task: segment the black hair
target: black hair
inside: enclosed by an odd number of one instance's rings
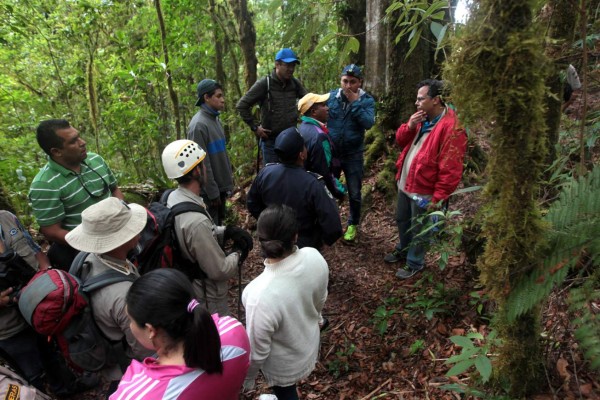
[[[36,132],[36,138],[39,145],[46,154],[51,155],[51,148],[62,148],[64,140],[56,134],[56,130],[67,129],[71,127],[70,123],[64,119],[49,119],[41,122],[38,126]]]
[[[205,103],[204,96],[207,95],[209,96],[207,97],[212,97],[218,89],[222,89],[222,85],[217,82],[215,82],[214,85],[214,89],[210,91],[205,93],[198,99],[200,105]]]
[[[187,173],[184,175],[175,179],[178,183],[179,184],[186,184],[190,182],[195,179],[194,172],[196,168],[200,168],[201,170],[202,162],[204,161],[202,161],[199,163]]]
[[[126,300],[128,314],[138,326],[143,327],[148,323],[154,327],[162,329],[171,343],[167,343],[166,349],[174,348],[177,343],[184,341],[184,358],[186,365],[191,368],[200,368],[209,373],[222,373],[223,367],[220,356],[221,345],[219,333],[209,312],[201,304],[196,306],[190,314],[187,309],[190,302],[194,297],[194,291],[191,283],[185,274],[178,270],[170,268],[152,270],[134,281],[127,294]]]
[[[275,152],[278,157],[280,162],[287,165],[294,164],[298,161],[298,156],[299,152],[294,154],[295,155],[291,156],[288,154],[284,154],[283,152],[279,152],[275,151]]]
[[[438,80],[434,79],[427,79],[422,81],[417,84],[417,90],[425,86],[428,86],[428,91],[427,95],[432,98],[435,98],[436,96],[440,96],[440,100],[443,106],[445,104],[443,99],[444,91],[444,85],[443,81]]]
[[[280,258],[292,251],[295,243],[295,238],[298,231],[298,227],[295,210],[286,205],[274,204],[263,210],[258,219],[257,226],[257,233],[262,251],[264,257],[273,258]]]

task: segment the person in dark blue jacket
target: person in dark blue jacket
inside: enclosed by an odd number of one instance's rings
[[[327,104],[329,108],[329,117],[327,126],[341,162],[341,168],[345,176],[349,197],[349,204],[350,212],[347,229],[344,235],[344,240],[350,242],[356,239],[357,227],[360,222],[361,212],[361,194],[364,158],[364,139],[365,131],[371,128],[375,121],[375,102],[373,97],[361,89],[363,78],[361,69],[355,63],[345,66],[341,75],[341,88],[332,90]]]
[[[299,227],[297,244],[298,248],[307,247],[321,248],[323,243],[331,246],[342,234],[341,221],[335,201],[318,175],[304,170],[303,166],[307,153],[303,138],[294,126],[281,132],[276,139],[274,149],[282,163],[267,164],[260,172],[253,182],[247,197],[247,209],[257,219],[261,212],[272,204],[285,204],[295,210]]]

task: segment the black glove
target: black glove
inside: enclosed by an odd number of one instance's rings
[[[233,225],[227,225],[225,229],[223,238],[224,242],[228,240],[233,238],[233,236],[236,232],[243,231],[245,231],[241,228],[237,227]]]
[[[251,235],[246,231],[238,227],[232,226],[227,226],[224,234],[224,238],[233,240],[233,250],[241,253],[240,262],[243,262],[247,258],[248,254],[253,248],[253,241]]]

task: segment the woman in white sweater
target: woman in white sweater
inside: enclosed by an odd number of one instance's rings
[[[263,254],[265,270],[245,288],[242,299],[246,312],[247,332],[250,338],[251,356],[251,364],[244,385],[245,389],[252,389],[259,369],[279,400],[298,400],[296,382],[307,377],[313,371],[318,355],[320,336],[321,312],[327,296],[328,268],[326,261],[317,250],[308,247],[299,249],[295,245],[297,234],[297,224],[294,210],[284,205],[272,205],[263,211],[258,220],[257,232]]]

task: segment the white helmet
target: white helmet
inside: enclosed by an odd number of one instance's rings
[[[163,150],[162,157],[162,162],[166,175],[171,179],[175,179],[184,176],[200,163],[203,161],[206,156],[206,152],[196,143],[190,140],[178,140],[171,143]]]

